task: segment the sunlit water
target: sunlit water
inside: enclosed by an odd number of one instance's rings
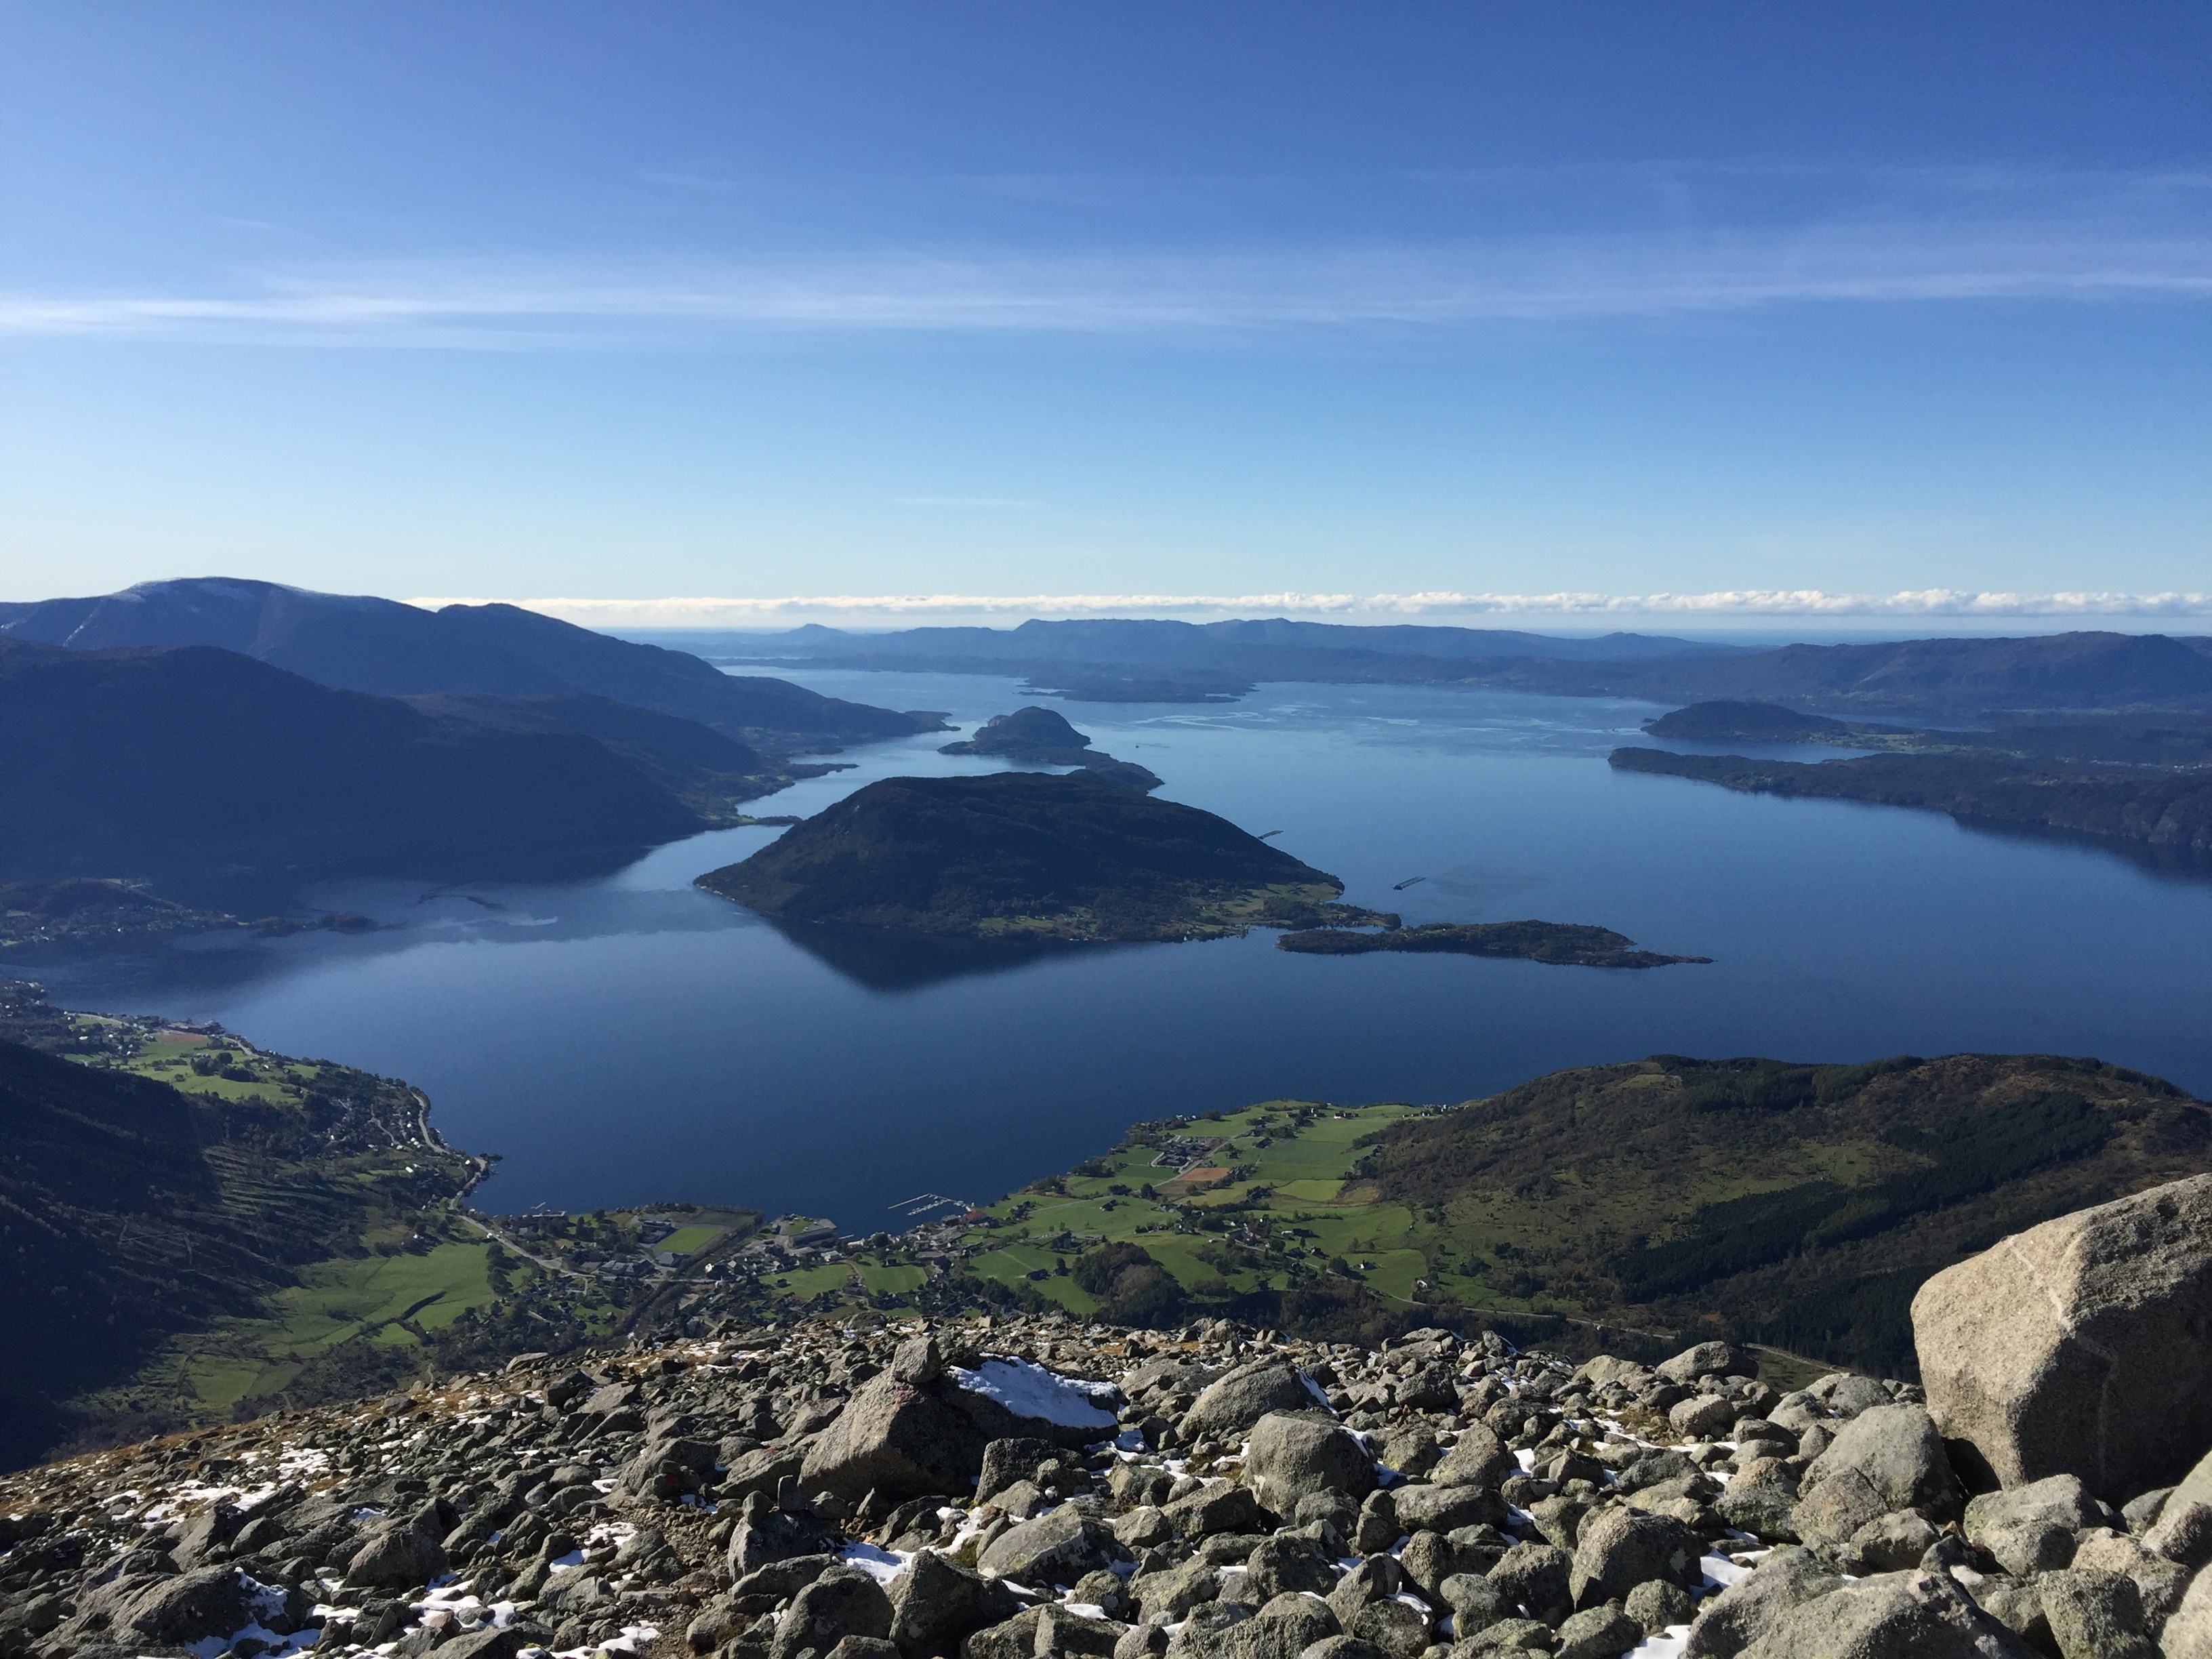
[[[1624,972],[1431,956],[1323,958],[1279,952],[1269,933],[1219,943],[1082,949],[1040,957],[969,951],[811,950],[690,882],[768,843],[775,830],[720,831],[658,850],[617,875],[590,883],[431,895],[421,884],[352,884],[314,896],[396,925],[365,936],[195,942],[35,969],[70,1006],[216,1018],[260,1044],[405,1078],[428,1089],[447,1139],[506,1159],[479,1200],[498,1208],[698,1199],[827,1214],[850,1227],[894,1224],[896,1201],[927,1192],[981,1201],[1111,1144],[1131,1121],[1279,1097],[1455,1102],[1559,1067],[1667,1052],[1840,1060],[1976,1049],[2095,1054],[2212,1091],[2212,884],[2085,847],[1975,834],[1932,813],[1741,795],[1686,781],[1611,772],[1602,758],[1656,710],[1647,705],[1421,689],[1280,685],[1221,707],[1060,705],[1103,749],[1159,773],[1165,797],[1214,811],[1347,882],[1347,898],[1420,921],[1540,919],[1607,925],[1657,951],[1711,956],[1713,965]],[[793,674],[817,690],[878,704],[945,709],[965,725],[1019,705],[1013,681],[993,677]],[[809,813],[877,776],[994,769],[933,752],[944,734],[850,751],[855,769],[801,784],[754,810]]]

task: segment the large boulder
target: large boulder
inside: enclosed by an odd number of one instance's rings
[[[1283,1361],[1262,1361],[1236,1369],[1206,1387],[1183,1417],[1179,1430],[1187,1441],[1207,1435],[1241,1435],[1268,1413],[1322,1408],[1322,1404],[1295,1367]]]
[[[1869,1408],[1841,1427],[1830,1445],[1804,1472],[1801,1490],[1809,1495],[1828,1479],[1848,1470],[1860,1474],[1880,1500],[1884,1511],[1913,1507],[1936,1522],[1956,1517],[1966,1496],[1929,1412],[1917,1405],[1888,1405]]]
[[[1980,1608],[1948,1574],[1913,1571],[1871,1577],[1784,1609],[1757,1638],[1740,1650],[1741,1659],[2035,1659],[2034,1650]]]
[[[1372,1457],[1349,1431],[1333,1424],[1271,1412],[1254,1423],[1242,1467],[1243,1478],[1251,1484],[1263,1504],[1279,1514],[1291,1515],[1300,1498],[1323,1491],[1338,1491],[1357,1501],[1376,1488],[1376,1475]]]
[[[349,1585],[397,1589],[423,1587],[448,1569],[448,1557],[439,1540],[408,1519],[386,1522],[372,1532],[348,1562],[343,1574]]]
[[[1930,1410],[1944,1434],[1972,1442],[2005,1486],[2070,1472],[2113,1503],[2178,1480],[2212,1446],[2212,1176],[2198,1176],[2060,1218],[2013,1237],[1928,1280],[1912,1303],[1915,1338]]]
[[[1775,1549],[1750,1573],[1726,1588],[1699,1610],[1684,1643],[1684,1659],[1732,1659],[1778,1626],[1791,1607],[1825,1597],[1838,1588],[1842,1581],[1810,1551],[1791,1545]]]
[[[1115,1412],[1049,1371],[1025,1361],[987,1356],[970,1369],[946,1366],[929,1339],[917,1339],[902,1346],[889,1370],[868,1381],[810,1447],[799,1472],[800,1486],[810,1495],[825,1490],[854,1503],[872,1491],[886,1501],[968,1491],[982,1469],[985,1448],[996,1440],[1035,1440],[1074,1449],[1115,1432]]]
[[[1689,1590],[1701,1583],[1704,1541],[1686,1524],[1671,1517],[1643,1513],[1624,1507],[1613,1507],[1589,1516],[1577,1534],[1571,1571],[1571,1594],[1577,1607],[1586,1609],[1609,1601],[1623,1601],[1638,1583],[1662,1579]]]
[[[882,1587],[870,1576],[855,1569],[840,1567],[830,1570],[799,1592],[778,1623],[769,1659],[791,1659],[809,1648],[827,1655],[847,1635],[886,1639],[892,1626],[892,1607]]]
[[[984,1573],[1030,1585],[1051,1584],[1071,1585],[1089,1572],[1109,1567],[1127,1554],[1109,1528],[1085,1516],[1071,1504],[1010,1528],[989,1544],[977,1564]]]
[[[1436,1486],[1471,1485],[1495,1487],[1510,1475],[1519,1472],[1517,1462],[1494,1431],[1478,1422],[1462,1431],[1453,1446],[1424,1478]]]
[[[1012,1592],[996,1582],[957,1565],[938,1552],[925,1550],[916,1554],[910,1567],[892,1582],[887,1591],[892,1611],[889,1638],[909,1654],[931,1655],[951,1651],[961,1637],[1011,1617],[1020,1608]]]
[[[2167,1659],[2212,1659],[2212,1572],[2201,1572],[2194,1578],[2179,1608],[2169,1617],[2161,1634],[2161,1647]]]

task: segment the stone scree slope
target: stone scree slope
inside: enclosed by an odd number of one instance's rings
[[[1712,1341],[1652,1368],[1604,1356],[1577,1367],[1484,1334],[1419,1331],[1377,1350],[1306,1343],[1218,1322],[1163,1335],[1045,1318],[785,1327],[568,1363],[537,1359],[378,1403],[312,1410],[80,1458],[0,1480],[0,1659],[117,1659],[137,1655],[632,1653],[766,1659],[1464,1659],[1484,1653],[1774,1658],[2212,1659],[2212,1458],[2197,1463],[2203,1414],[2119,1441],[2072,1434],[2066,1403],[2084,1398],[2068,1341],[2105,1349],[2121,1390],[2206,1370],[2201,1186],[2188,1181],[2056,1223],[2087,1245],[2038,1229],[1932,1282],[1921,1306],[1935,1407],[1913,1385],[1839,1373],[1786,1395],[1757,1378],[1752,1356]],[[2045,1294],[1978,1300],[1960,1287],[2030,1271]],[[2115,1487],[2138,1467],[2175,1475],[2171,1486]],[[2038,1340],[2060,1359],[2024,1364]]]

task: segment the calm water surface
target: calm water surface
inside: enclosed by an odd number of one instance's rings
[[[2212,881],[2150,870],[2100,849],[1972,833],[1935,814],[1739,795],[1688,781],[1612,773],[1602,758],[1656,711],[1650,705],[1417,689],[1285,685],[1218,708],[1060,704],[1102,748],[1160,774],[1165,797],[1215,811],[1347,882],[1346,898],[1425,921],[1538,918],[1611,926],[1654,951],[1712,956],[1714,964],[1632,973],[1438,957],[1310,957],[1274,951],[1272,933],[1207,944],[1094,948],[1042,956],[806,946],[690,882],[768,843],[775,830],[723,830],[659,849],[617,875],[584,884],[432,893],[418,884],[349,884],[313,896],[398,925],[367,936],[197,943],[37,969],[73,1006],[216,1018],[261,1045],[404,1077],[428,1090],[448,1139],[506,1159],[479,1200],[496,1209],[697,1199],[794,1209],[866,1228],[890,1223],[896,1201],[924,1192],[984,1200],[1111,1144],[1130,1121],[1280,1097],[1456,1102],[1563,1066],[1668,1052],[1838,1060],[1979,1048],[2101,1055],[2212,1094]],[[790,677],[830,694],[977,720],[1020,705],[1012,679],[817,672]],[[947,734],[850,751],[857,769],[802,784],[755,809],[807,814],[878,776],[994,769],[933,752]]]

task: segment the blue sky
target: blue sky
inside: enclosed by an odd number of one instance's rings
[[[1527,625],[1603,626],[1622,617],[1861,626],[1926,616],[2043,628],[2085,614],[2146,627],[2212,611],[2212,13],[2201,5],[9,5],[0,30],[0,599],[222,571],[351,592],[617,602],[904,596],[906,606],[585,607],[605,621],[857,620],[1154,609],[1507,616]]]

